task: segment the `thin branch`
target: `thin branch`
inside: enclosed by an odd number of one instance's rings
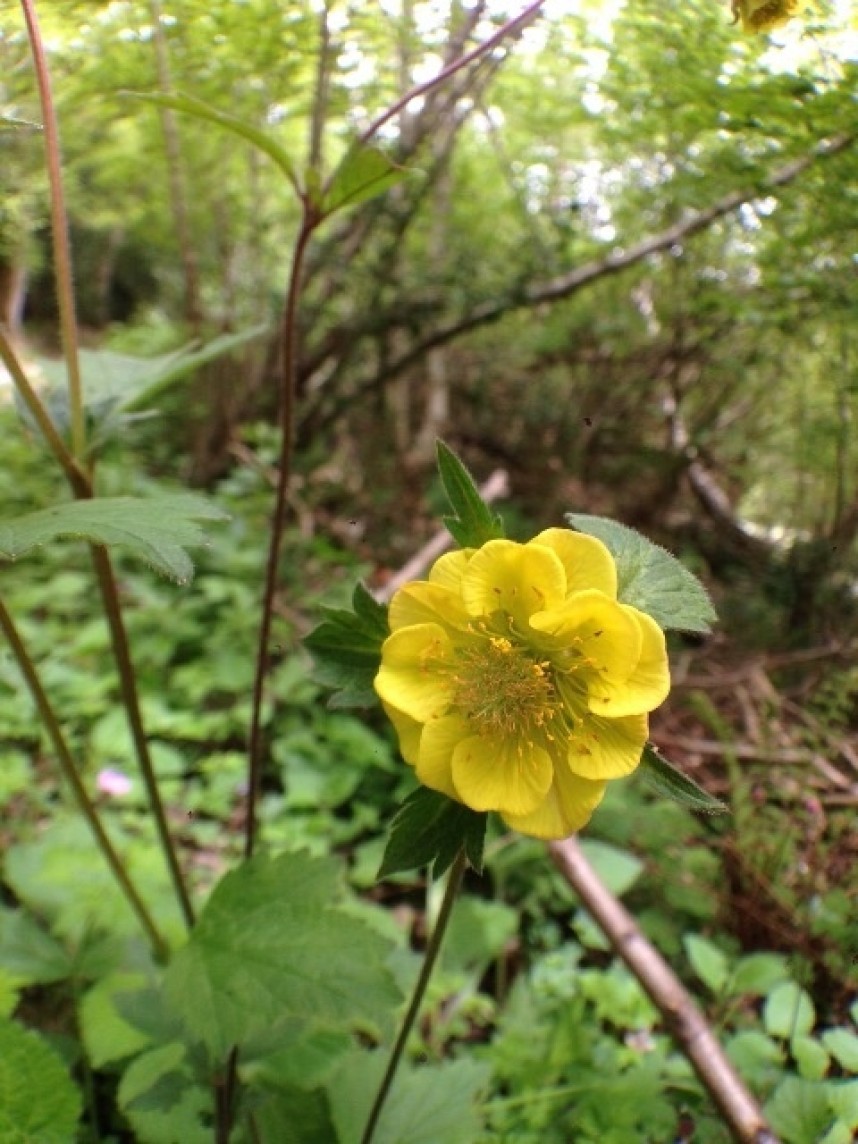
[[[50,189],[50,206],[54,269],[62,341],[67,370],[72,451],[76,458],[83,459],[86,448],[86,430],[83,393],[79,361],[69,230],[63,190],[58,127],[51,88],[50,76],[33,0],[21,0],[29,38],[39,92],[43,124],[46,160]]]
[[[778,1144],[760,1109],[735,1072],[711,1029],[685,989],[654,947],[647,941],[626,909],[604,886],[583,855],[575,837],[549,844],[549,850],[556,866],[660,1012],[668,1029],[691,1064],[739,1144]]]

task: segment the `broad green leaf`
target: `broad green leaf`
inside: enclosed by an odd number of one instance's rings
[[[697,935],[687,934],[683,936],[683,944],[692,967],[697,975],[713,994],[721,994],[729,978],[729,962],[723,951],[712,943]]]
[[[798,1067],[799,1076],[809,1080],[821,1080],[826,1074],[830,1066],[830,1058],[829,1054],[820,1042],[810,1036],[799,1034],[792,1038],[790,1045],[790,1052]]]
[[[83,1044],[92,1067],[99,1068],[138,1053],[151,1044],[152,1039],[126,1020],[117,1007],[117,995],[141,988],[146,984],[146,976],[140,973],[116,972],[102,979],[85,994],[80,1004],[78,1014]]]
[[[639,771],[642,778],[655,793],[668,798],[691,810],[707,813],[728,813],[728,807],[719,800],[710,795],[693,780],[679,770],[665,758],[652,743],[647,743],[643,750]]]
[[[470,865],[479,873],[482,869],[482,854],[487,817],[485,813],[478,813],[438,792],[422,786],[410,794],[398,811],[392,823],[390,836],[378,875],[382,879],[398,872],[431,865],[433,876],[437,878],[447,870],[463,845]]]
[[[251,1041],[242,1051],[241,1078],[251,1085],[263,1085],[285,1090],[296,1089],[307,1091],[319,1088],[353,1046],[353,1037],[346,1031],[321,1027],[311,1021],[289,1020],[276,1030],[272,1036],[262,1038],[260,1042]]]
[[[618,599],[649,614],[663,629],[706,633],[717,618],[705,587],[674,556],[630,528],[608,519],[584,514],[569,513],[566,518],[573,528],[601,540],[615,557],[618,575]]]
[[[118,1104],[135,1128],[135,1139],[142,1144],[209,1144],[212,1138],[211,1116],[212,1112],[212,1094],[194,1083],[187,1066],[185,1045],[174,1043],[153,1049],[136,1058],[124,1072],[118,1091]]]
[[[106,546],[119,545],[128,548],[158,571],[181,584],[187,584],[193,576],[193,564],[185,548],[206,545],[205,533],[197,522],[201,520],[221,521],[227,518],[225,513],[210,501],[196,494],[178,493],[143,498],[131,497],[116,497],[74,501],[31,513],[10,521],[0,521],[0,559],[15,560],[35,548],[62,537],[71,537]]]
[[[73,1144],[77,1139],[77,1126],[82,1106],[79,1090],[72,1082],[65,1066],[52,1048],[38,1035],[9,1020],[0,1020],[0,1140],[7,1144]]]
[[[337,1144],[337,1135],[331,1120],[329,1102],[324,1092],[285,1089],[263,1094],[253,1091],[253,1140],[260,1144]]]
[[[439,439],[436,446],[438,471],[447,497],[453,510],[453,515],[443,517],[444,523],[455,540],[463,547],[479,547],[489,540],[504,537],[504,529],[501,517],[490,510],[483,500],[472,477],[456,454]]]
[[[454,905],[447,932],[444,937],[440,962],[445,970],[482,973],[492,960],[500,956],[519,928],[519,914],[517,910],[503,903],[467,895],[458,898]]]
[[[725,1047],[729,1058],[745,1079],[756,1087],[767,1088],[783,1073],[785,1055],[781,1045],[758,1030],[743,1030],[727,1039]]]
[[[295,167],[287,153],[267,133],[239,118],[215,108],[194,96],[183,93],[155,93],[125,92],[129,97],[153,104],[169,108],[215,124],[250,143],[271,158],[283,172],[296,191],[299,185]]]
[[[775,985],[789,978],[789,969],[785,955],[771,953],[755,953],[741,958],[735,967],[730,986],[731,995],[750,994],[759,996],[766,995]]]
[[[376,602],[362,585],[357,585],[353,598],[354,610],[322,608],[325,619],[303,640],[315,661],[315,674],[319,682],[336,689],[329,705],[336,707],[363,707],[375,705],[378,700],[372,685],[381,662],[381,645],[389,633],[386,608]]]
[[[815,1023],[816,1017],[814,1005],[808,993],[795,982],[790,981],[776,985],[766,998],[763,1010],[763,1020],[766,1031],[773,1036],[790,1039],[796,1035],[810,1033]]]
[[[822,1036],[822,1040],[825,1046],[843,1069],[858,1076],[858,1036],[845,1028],[834,1028],[826,1031]]]
[[[840,1121],[844,1122],[851,1129],[858,1128],[858,1080],[850,1080],[846,1081],[832,1081],[827,1084],[827,1090],[831,1106]]]
[[[343,208],[357,205],[384,192],[407,177],[410,172],[394,163],[379,149],[355,143],[346,153],[331,177],[321,202],[321,212],[326,217]]]
[[[218,1061],[233,1047],[291,1017],[317,1019],[346,1029],[356,1023],[386,1023],[400,996],[384,963],[392,944],[335,905],[342,894],[338,865],[334,860],[317,858],[303,852],[253,859],[227,874],[216,886],[186,946],[174,957],[165,976],[165,996],[192,1037],[202,1041]]]
[[[480,1122],[477,1101],[489,1078],[489,1066],[468,1060],[409,1069],[401,1067],[383,1110],[373,1140],[374,1144],[471,1144],[479,1137]],[[386,1061],[386,1053],[354,1052],[343,1064],[327,1087],[339,1144],[358,1144]]]
[[[774,1131],[788,1144],[817,1144],[823,1133],[831,1126],[832,1114],[824,1087],[817,1082],[787,1076],[780,1084],[771,1098],[764,1107],[764,1111]]]
[[[581,849],[605,886],[616,896],[622,896],[634,885],[643,870],[643,863],[633,854],[604,842],[583,837],[580,841]]]
[[[48,983],[62,980],[70,976],[74,970],[74,962],[65,948],[22,909],[1,909],[0,914],[0,967],[19,978],[22,983]]]

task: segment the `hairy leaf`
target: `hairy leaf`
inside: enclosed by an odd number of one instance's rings
[[[389,633],[386,608],[375,601],[365,587],[359,584],[355,589],[353,597],[354,611],[326,608],[322,610],[325,618],[303,641],[315,660],[315,675],[321,683],[336,689],[331,701],[331,707],[364,707],[374,705],[378,700],[372,685],[381,661],[381,645]]]
[[[438,792],[421,786],[406,799],[393,820],[390,836],[378,874],[379,879],[403,871],[431,865],[433,876],[437,878],[447,870],[463,845],[470,865],[479,873],[482,869],[482,856],[487,817],[486,813],[478,813]]]
[[[504,537],[504,529],[501,517],[491,511],[482,498],[472,477],[459,458],[440,439],[437,443],[437,463],[440,477],[447,497],[454,511],[454,515],[444,516],[444,524],[457,542],[463,547],[478,547],[491,539]]]
[[[206,545],[206,538],[197,520],[226,520],[226,514],[209,500],[195,494],[179,493],[144,498],[118,497],[74,501],[31,513],[10,521],[0,521],[0,559],[15,560],[31,550],[61,537],[73,537],[108,546],[120,545],[128,548],[161,573],[181,584],[188,584],[193,574],[193,563],[184,548]]]
[[[657,793],[693,810],[708,813],[728,813],[727,805],[710,795],[689,777],[679,770],[662,755],[652,743],[647,743],[642,754],[640,772],[647,784]]]
[[[317,858],[301,852],[255,858],[227,874],[215,888],[186,946],[175,957],[165,975],[165,995],[192,1038],[202,1041],[220,1062],[232,1047],[290,1017],[315,1018],[343,1028],[357,1022],[386,1023],[401,996],[383,962],[391,949],[388,941],[335,905],[341,893],[338,863],[332,859]]]
[[[608,519],[584,514],[569,513],[566,518],[573,528],[601,540],[615,557],[618,574],[618,596],[621,601],[649,614],[663,629],[706,633],[717,618],[706,590],[697,578],[672,555],[630,528]]]

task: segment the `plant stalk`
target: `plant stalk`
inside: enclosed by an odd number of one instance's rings
[[[46,55],[35,10],[34,0],[21,0],[36,74],[43,122],[46,162],[50,188],[50,203],[53,261],[63,349],[67,371],[72,454],[81,461],[86,453],[86,429],[81,375],[80,371],[69,231],[62,180],[59,134]]]
[[[11,615],[0,599],[0,625],[20,669],[53,745],[64,777],[70,786],[79,809],[88,823],[98,847],[101,851],[122,892],[138,919],[149,940],[155,960],[162,962],[167,960],[169,950],[148,909],[128,875],[122,860],[106,832],[95,807],[82,781],[59,722],[42,684],[37,669],[27,650]]]
[[[459,887],[467,864],[464,848],[458,852],[451,868],[438,917],[426,948],[424,959],[405,1018],[392,1051],[388,1065],[380,1085],[361,1140],[361,1144],[371,1144],[386,1100],[392,1087],[398,1067],[409,1036],[417,1017],[435,964],[437,959]]]

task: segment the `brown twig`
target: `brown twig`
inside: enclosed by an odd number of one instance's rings
[[[735,1072],[705,1019],[666,962],[643,935],[632,917],[615,897],[607,890],[583,855],[576,838],[549,843],[549,850],[556,866],[660,1012],[668,1029],[691,1064],[737,1141],[743,1144],[778,1144],[760,1109]]]

